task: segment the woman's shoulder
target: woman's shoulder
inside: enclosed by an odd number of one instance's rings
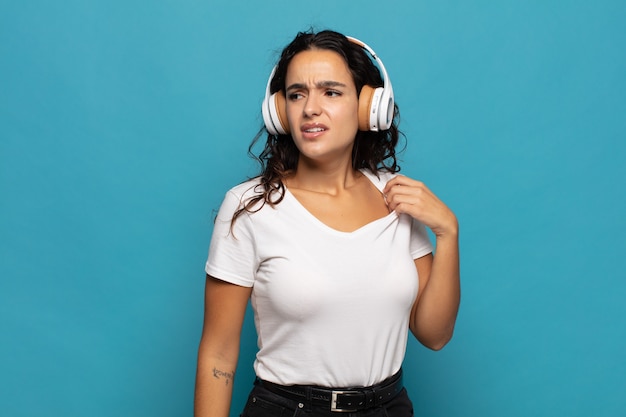
[[[242,208],[246,201],[254,197],[254,196],[262,194],[262,192],[259,178],[254,178],[245,181],[234,186],[227,190],[223,198],[222,205],[222,210],[229,212],[233,212]]]
[[[254,177],[256,178],[249,179],[230,188],[227,193],[235,196],[241,199],[250,197],[256,194],[262,194],[261,184],[260,177]]]

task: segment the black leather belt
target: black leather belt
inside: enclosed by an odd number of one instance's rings
[[[321,406],[334,412],[355,412],[384,404],[394,398],[403,389],[402,376],[401,370],[397,374],[380,383],[370,387],[337,389],[335,390],[321,387],[297,385],[285,386],[262,380],[258,380],[261,385],[269,391],[289,399],[314,406]]]

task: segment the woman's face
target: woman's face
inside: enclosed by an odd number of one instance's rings
[[[345,158],[350,158],[355,137],[358,130],[358,96],[352,75],[344,59],[337,52],[321,49],[314,49],[300,52],[293,57],[287,68],[285,88],[287,118],[293,139],[300,152],[302,157],[321,162],[330,162]]]

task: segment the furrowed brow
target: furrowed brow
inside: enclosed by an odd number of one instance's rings
[[[347,86],[343,83],[336,81],[321,81],[317,83],[316,84],[316,88],[326,88],[341,87],[345,87]],[[287,87],[286,91],[306,89],[308,88],[306,84],[300,83],[294,83]]]
[[[336,81],[322,81],[318,83],[315,85],[319,88],[324,88],[341,87],[345,87],[347,86],[343,83]]]

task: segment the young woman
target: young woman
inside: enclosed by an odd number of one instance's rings
[[[346,411],[361,416],[412,416],[412,405],[402,384],[401,369],[409,330],[423,345],[438,351],[451,339],[460,299],[458,240],[457,217],[423,183],[398,174],[395,152],[399,134],[392,88],[383,63],[365,43],[332,31],[300,33],[284,50],[269,80],[263,111],[268,140],[259,158],[262,168],[258,177],[232,188],[225,197],[216,220],[207,263],[204,326],[199,351],[194,413],[198,417],[225,417],[229,414],[234,374],[237,365],[241,329],[248,299],[254,310],[259,349],[254,366],[257,379],[241,416],[335,416]],[[436,238],[436,255],[424,229],[429,227]]]

